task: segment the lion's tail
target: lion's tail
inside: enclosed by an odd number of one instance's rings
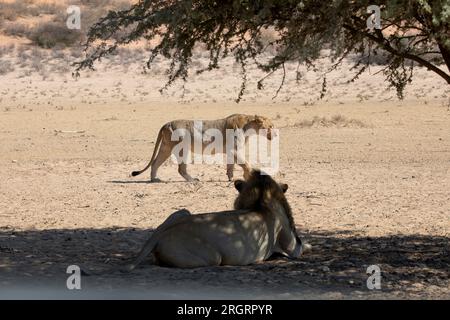
[[[142,261],[148,257],[155,247],[158,241],[158,233],[156,230],[145,244],[138,255],[133,262],[121,268],[120,269],[121,272],[126,273],[130,272],[136,268]]]
[[[158,134],[154,149],[153,154],[150,161],[144,169],[138,171],[134,171],[130,174],[133,176],[136,176],[146,171],[153,163],[155,159],[161,143],[162,137],[162,131],[164,130],[165,126],[162,126]]]
[[[113,267],[100,271],[96,271],[88,270],[84,268],[81,269],[81,275],[86,276],[99,276],[107,274],[116,273],[114,272],[128,273],[134,270],[143,260],[147,258],[154,248],[157,243],[157,239],[158,239],[156,231],[150,238],[141,250],[140,252],[133,262],[125,265]]]

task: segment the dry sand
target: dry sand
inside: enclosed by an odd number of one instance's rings
[[[11,62],[17,69],[0,77],[0,297],[22,296],[39,297],[123,297],[156,298],[204,297],[295,298],[450,298],[449,264],[450,210],[450,111],[448,106],[449,88],[431,73],[419,68],[405,101],[398,101],[393,91],[386,91],[381,75],[374,75],[378,66],[351,85],[344,82],[352,76],[343,69],[330,74],[328,81],[330,91],[324,100],[316,101],[321,83],[319,74],[305,71],[301,83],[295,83],[292,72],[278,97],[271,99],[280,81],[279,75],[270,78],[264,91],[255,90],[258,72],[252,69],[247,93],[240,105],[234,102],[239,86],[239,68],[229,60],[221,70],[192,77],[182,98],[178,84],[162,95],[157,90],[164,84],[163,61],[150,74],[140,74],[140,64],[105,63],[96,73],[84,73],[78,80],[67,74],[28,72],[16,62],[17,54],[0,58]],[[293,209],[299,233],[313,246],[313,251],[297,261],[278,259],[254,266],[203,268],[192,270],[178,270],[145,265],[129,275],[115,274],[82,278],[82,292],[68,291],[65,287],[67,265],[76,264],[96,270],[119,264],[134,256],[151,231],[176,209],[186,208],[195,213],[230,209],[237,193],[225,175],[225,166],[194,165],[189,167],[191,174],[202,181],[194,184],[183,182],[174,164],[168,161],[158,173],[165,183],[148,184],[149,172],[135,178],[128,177],[131,171],[142,168],[150,158],[159,127],[167,121],[179,118],[200,119],[220,118],[235,112],[270,116],[280,129],[280,172],[275,178],[289,184],[288,199]],[[382,290],[369,291],[366,286],[366,267],[379,264],[382,272]],[[40,60],[46,69],[55,58],[50,56]],[[200,66],[206,64],[204,57],[195,62]]]

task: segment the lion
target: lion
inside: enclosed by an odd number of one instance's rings
[[[288,188],[288,184],[279,184],[270,177],[258,170],[252,170],[248,180],[236,180],[234,184],[239,193],[234,203],[234,210],[193,215],[187,210],[181,210],[174,213],[154,231],[134,261],[119,270],[123,272],[130,272],[146,259],[150,258],[152,264],[181,268],[191,268],[209,266],[234,265],[246,265],[264,261],[276,253],[295,259],[300,257],[304,248],[301,240],[297,234],[291,209],[284,194]]]
[[[267,139],[271,140],[275,135],[273,123],[269,118],[257,115],[233,114],[223,119],[213,120],[202,120],[202,137],[201,150],[195,150],[193,140],[190,138],[190,151],[193,152],[199,151],[203,152],[210,142],[205,137],[205,131],[212,129],[218,130],[222,135],[222,137],[226,137],[226,130],[231,129],[235,130],[241,128],[244,133],[251,129],[259,135],[261,129],[265,129],[267,133]],[[157,177],[157,172],[160,166],[169,158],[172,153],[174,148],[181,141],[173,140],[173,133],[178,129],[184,130],[193,138],[196,129],[193,120],[176,120],[167,123],[160,128],[150,162],[141,170],[132,172],[131,175],[136,176],[144,172],[151,166],[151,182],[158,182],[162,181]],[[234,149],[233,154],[234,158],[232,163],[228,162],[226,172],[229,182],[233,180],[234,163],[239,160],[238,164],[244,169],[244,178],[248,178],[251,169],[249,163],[243,159],[238,158],[238,154]],[[188,182],[198,181],[198,179],[191,177],[187,171],[187,165],[184,161],[178,162],[178,172]],[[223,146],[222,151],[226,151],[226,139],[223,139]],[[219,153],[216,149],[213,151]],[[183,151],[180,156],[183,157]]]

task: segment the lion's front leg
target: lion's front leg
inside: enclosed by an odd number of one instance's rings
[[[248,180],[250,178],[250,174],[251,168],[246,161],[244,164],[240,164],[240,165],[243,169],[244,173],[243,174],[245,180]]]
[[[243,170],[243,175],[245,180],[248,180],[250,177],[251,168],[248,162],[243,157],[238,154],[236,157],[237,161],[237,163]]]
[[[302,241],[298,235],[294,232],[288,228],[283,228],[280,232],[278,236],[277,242],[277,246],[280,250],[280,254],[281,253],[290,258],[295,259],[299,258],[301,255],[303,250],[303,246]]]
[[[245,180],[248,180],[250,176],[251,168],[251,167],[245,158],[245,155],[243,155],[239,152],[237,150],[233,150],[229,155],[227,152],[227,174],[229,181],[231,181],[233,177],[234,165],[237,164],[244,170],[243,175]]]

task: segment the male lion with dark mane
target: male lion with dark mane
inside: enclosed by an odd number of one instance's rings
[[[190,138],[190,152],[203,152],[211,141],[204,137],[206,131],[211,130],[215,130],[221,133],[223,137],[227,137],[227,130],[231,129],[234,130],[241,129],[244,134],[248,132],[254,132],[260,135],[261,128],[267,132],[267,139],[271,140],[274,135],[274,126],[270,119],[264,116],[239,114],[233,114],[223,119],[213,120],[202,120],[202,132],[199,133],[202,139],[200,150],[195,150],[194,145],[194,141]],[[130,175],[136,176],[142,173],[151,167],[151,182],[157,182],[161,181],[157,177],[157,170],[171,155],[174,148],[181,141],[173,140],[173,133],[179,130],[184,130],[189,137],[193,137],[197,134],[194,120],[177,120],[166,123],[162,126],[158,134],[153,153],[150,161],[144,169],[137,171],[133,171]],[[234,163],[238,160],[238,164],[244,169],[244,178],[248,178],[251,169],[249,163],[243,159],[238,159],[238,151],[232,149],[233,159],[232,163],[227,162],[227,175],[230,182],[233,177]],[[190,176],[187,171],[187,165],[185,161],[178,161],[178,171],[183,178],[187,181],[199,181]],[[223,153],[227,153],[227,142],[224,138],[222,148]],[[181,157],[186,156],[181,153]],[[219,151],[214,150],[215,153]]]
[[[151,258],[152,263],[171,267],[188,268],[207,266],[232,265],[246,265],[263,261],[277,253],[293,259],[300,257],[304,248],[300,239],[297,235],[291,209],[284,194],[289,187],[285,184],[278,184],[268,175],[263,174],[258,170],[253,170],[247,181],[239,180],[235,181],[235,187],[240,192],[234,203],[235,210],[192,215],[188,210],[181,210],[174,213],[155,230],[134,261],[121,270],[126,273],[132,270],[147,258]]]

